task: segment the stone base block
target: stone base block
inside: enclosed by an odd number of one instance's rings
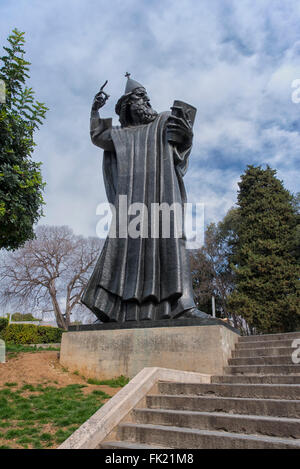
[[[158,367],[216,375],[223,373],[223,369],[231,355],[239,336],[236,332],[222,325],[188,325],[181,327],[156,327],[121,329],[67,332],[63,334],[60,355],[60,364],[72,371],[77,371],[86,377],[100,379],[110,379],[122,375],[132,378],[145,367]]]

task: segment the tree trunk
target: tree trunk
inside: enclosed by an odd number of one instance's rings
[[[67,330],[68,326],[64,318],[62,313],[58,302],[56,297],[55,280],[51,280],[49,288],[50,295],[57,324],[58,327],[62,329]]]

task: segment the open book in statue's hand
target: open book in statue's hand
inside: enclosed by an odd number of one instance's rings
[[[190,146],[192,144],[193,134],[192,130],[195,117],[196,113],[196,108],[186,103],[176,100],[172,107],[172,111],[171,115],[168,120],[167,125],[167,138],[169,142],[178,145]]]

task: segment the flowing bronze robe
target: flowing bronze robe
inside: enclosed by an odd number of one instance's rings
[[[120,195],[127,196],[128,205],[137,202],[145,204],[148,209],[148,238],[139,237],[135,238],[107,238],[92,275],[82,298],[82,302],[93,311],[102,322],[172,318],[180,316],[184,310],[195,307],[191,282],[189,260],[184,233],[180,238],[174,237],[174,221],[171,216],[171,238],[151,238],[151,203],[166,203],[170,205],[177,203],[183,208],[186,198],[183,177],[187,169],[190,147],[181,152],[167,141],[165,127],[170,113],[166,112],[158,115],[152,123],[124,128],[111,127],[111,119],[100,119],[97,112],[91,119],[91,138],[94,144],[104,149],[103,172],[108,201],[115,206],[118,215]]]

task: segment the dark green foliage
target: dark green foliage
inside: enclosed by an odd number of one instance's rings
[[[8,325],[8,319],[1,317],[0,320],[0,338],[2,338],[2,336],[3,336]]]
[[[47,109],[45,105],[35,100],[33,90],[26,85],[30,63],[24,59],[24,33],[15,29],[8,38],[8,46],[4,47],[5,55],[0,58],[0,79],[4,81],[6,86],[6,102],[0,105],[0,248],[15,249],[21,246],[25,241],[34,237],[33,226],[38,220],[42,214],[43,199],[42,194],[44,186],[40,170],[40,163],[33,162],[30,158],[33,152],[35,145],[33,138],[34,132],[42,122],[45,117]]]
[[[24,314],[17,312],[11,315],[11,321],[37,321],[38,319],[34,317],[31,313],[26,313]]]
[[[38,337],[40,341],[40,342],[37,343],[57,343],[61,342],[62,333],[64,332],[63,330],[58,328],[46,326],[36,326],[37,328]]]
[[[293,195],[292,202],[292,204],[296,213],[297,220],[296,237],[295,243],[295,247],[292,253],[295,258],[296,259],[298,264],[300,264],[300,192],[296,193],[298,194]]]
[[[47,326],[38,326],[31,324],[11,324],[5,329],[5,333],[3,334],[3,338],[6,342],[14,344],[27,344],[50,343],[58,343],[61,341],[62,331],[61,329]]]
[[[292,196],[283,186],[282,182],[276,177],[276,171],[268,167],[264,170],[260,167],[249,166],[239,182],[238,207],[239,222],[237,228],[237,236],[233,243],[233,252],[231,257],[235,273],[235,280],[236,288],[231,295],[228,302],[231,311],[243,317],[251,327],[262,333],[271,333],[293,331],[300,328],[299,283],[299,265],[296,258],[297,226],[298,220]]]

